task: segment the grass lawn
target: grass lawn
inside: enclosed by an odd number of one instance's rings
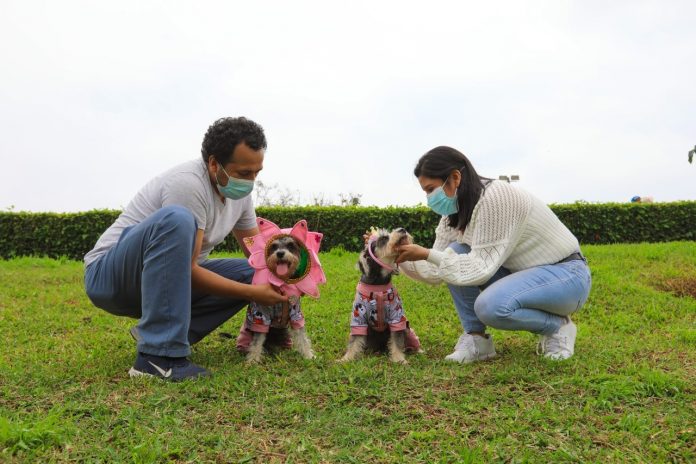
[[[211,379],[175,384],[126,377],[136,352],[128,331],[134,320],[114,317],[92,306],[83,291],[81,262],[28,258],[0,262],[0,462],[492,462],[696,462],[696,246],[694,242],[675,243],[583,247],[593,271],[593,287],[588,304],[574,317],[579,329],[576,356],[562,363],[548,361],[535,355],[535,337],[531,334],[493,331],[499,358],[465,366],[443,362],[461,332],[446,286],[431,287],[400,276],[396,280],[409,317],[427,352],[410,357],[408,366],[390,364],[385,357],[373,356],[345,365],[336,363],[347,343],[350,308],[358,275],[355,265],[357,254],[334,251],[321,256],[328,280],[320,300],[304,299],[308,330],[319,359],[307,362],[293,352],[281,352],[249,368],[224,333],[236,334],[242,318],[237,315],[193,349],[192,359],[215,373]]]

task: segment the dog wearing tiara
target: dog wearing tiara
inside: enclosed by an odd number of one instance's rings
[[[412,239],[405,229],[397,228],[390,232],[384,229],[372,229],[358,262],[358,267],[361,273],[351,311],[350,336],[347,351],[340,361],[344,362],[354,360],[368,350],[379,352],[388,351],[390,362],[407,363],[405,352],[421,352],[419,339],[410,327],[405,315],[402,301],[396,289],[392,284],[392,276],[399,273],[395,260],[398,254],[395,249],[400,245],[412,243]]]
[[[256,271],[252,283],[269,283],[279,288],[281,292],[289,296],[288,301],[270,306],[264,306],[254,302],[249,303],[245,320],[240,329],[240,333],[237,339],[237,350],[246,354],[247,363],[255,363],[262,360],[265,345],[279,345],[285,348],[294,348],[304,359],[314,359],[315,355],[305,329],[305,321],[301,308],[301,296],[308,294],[315,297],[319,296],[317,285],[326,281],[316,254],[322,237],[319,233],[307,231],[306,221],[300,221],[291,229],[280,229],[272,222],[260,218],[257,220],[261,234],[244,240],[251,252],[249,263]]]

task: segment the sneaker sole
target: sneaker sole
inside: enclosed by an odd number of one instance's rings
[[[555,354],[545,355],[544,354],[544,358],[547,359],[554,361],[563,361],[571,358],[574,354],[574,353],[567,356]]]
[[[211,373],[201,374],[195,377],[179,378],[165,377],[152,374],[145,372],[140,371],[132,367],[129,369],[128,374],[130,378],[137,378],[141,377],[148,378],[153,378],[164,381],[174,382],[178,382],[186,380],[195,380],[210,377]]]
[[[482,356],[478,356],[476,359],[472,359],[470,360],[464,359],[460,361],[456,359],[447,357],[443,358],[448,361],[455,362],[462,364],[468,364],[480,361],[483,361],[491,359],[496,357],[498,353],[494,352]]]

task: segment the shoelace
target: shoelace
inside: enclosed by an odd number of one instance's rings
[[[542,336],[537,344],[536,350],[536,354],[539,355],[545,354],[551,348],[557,348],[556,352],[558,352],[562,346],[567,346],[567,336],[559,336],[558,334],[554,334],[549,336]],[[564,325],[571,322],[570,316],[566,316],[564,319]],[[562,348],[565,350],[567,348]]]
[[[536,351],[537,355],[542,355],[549,351],[558,352],[562,351],[560,349],[566,350],[565,346],[567,345],[567,337],[555,334],[548,336],[542,336],[537,345]]]
[[[473,336],[465,333],[460,336],[456,345],[454,349],[456,351],[460,351],[467,350],[472,351],[476,354],[478,354],[478,349],[474,341]]]

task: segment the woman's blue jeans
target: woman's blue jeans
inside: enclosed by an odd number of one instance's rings
[[[513,273],[501,267],[487,283],[481,286],[457,286],[448,284],[461,323],[466,333],[484,333],[487,326],[503,330],[525,330],[536,334],[549,335],[555,333],[565,321],[565,317],[577,311],[587,300],[591,286],[591,275],[586,262],[582,260],[574,260],[563,263],[539,266]],[[471,249],[468,245],[454,242],[448,246],[459,254],[469,253]]]
[[[180,206],[168,206],[157,211],[140,223],[124,230],[118,243],[85,269],[85,286],[87,295],[95,305],[115,315],[139,318],[138,329],[139,338],[138,351],[158,356],[181,357],[190,355],[190,344],[200,340],[248,304],[245,300],[209,295],[191,290],[191,267],[194,244],[197,227],[195,219],[189,210]],[[246,259],[214,259],[203,262],[201,266],[226,278],[244,283],[251,283],[253,272]]]

